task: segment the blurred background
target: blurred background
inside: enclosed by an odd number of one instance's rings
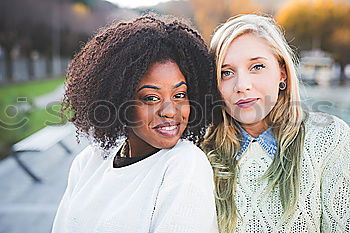
[[[216,27],[232,16],[242,13],[260,13],[272,15],[282,27],[288,41],[295,51],[299,59],[298,71],[302,82],[302,95],[305,106],[312,111],[321,111],[335,114],[350,124],[350,0],[172,0],[41,0],[0,0],[0,233],[27,232],[49,232],[59,200],[65,187],[67,174],[70,163],[74,156],[66,156],[77,153],[88,143],[82,139],[80,146],[76,143],[73,127],[68,127],[63,134],[50,125],[62,125],[66,121],[59,115],[60,103],[62,97],[65,71],[72,57],[99,28],[111,22],[135,17],[150,11],[162,14],[170,14],[190,19],[208,43]],[[38,182],[23,169],[20,163],[10,156],[17,152],[27,152],[21,154],[21,159],[42,182]],[[41,144],[50,144],[49,148],[43,148]],[[30,145],[39,147],[32,149]]]

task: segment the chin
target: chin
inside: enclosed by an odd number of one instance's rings
[[[250,125],[255,124],[259,122],[265,118],[258,118],[255,116],[248,116],[242,117],[241,115],[238,119],[238,117],[234,118],[240,123],[246,125]]]
[[[159,149],[170,149],[176,145],[178,141],[179,139],[180,141],[180,137],[172,139],[169,140],[169,139],[160,138],[158,141],[157,139],[158,144],[153,146]]]

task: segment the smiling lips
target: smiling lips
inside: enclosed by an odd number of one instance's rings
[[[167,122],[158,125],[152,128],[155,130],[155,131],[165,137],[173,137],[177,135],[178,135],[180,129],[179,125],[181,124],[177,122]]]
[[[240,100],[236,102],[236,105],[241,108],[248,108],[255,104],[259,99],[260,98],[249,98],[245,99],[240,99]]]

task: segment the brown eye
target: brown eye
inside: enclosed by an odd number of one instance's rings
[[[179,93],[174,96],[175,99],[183,99],[187,97],[187,93],[181,92],[183,93]]]
[[[147,96],[142,99],[144,102],[156,102],[160,100],[160,98],[156,96]]]

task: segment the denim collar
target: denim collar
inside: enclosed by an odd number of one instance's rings
[[[268,154],[272,159],[275,155],[277,151],[277,142],[273,134],[273,132],[272,128],[269,128],[261,134],[256,138],[250,135],[243,129],[241,125],[237,123],[241,133],[240,145],[241,149],[240,150],[237,154],[236,158],[239,159],[242,154],[246,151],[251,142],[253,142],[257,141]]]

